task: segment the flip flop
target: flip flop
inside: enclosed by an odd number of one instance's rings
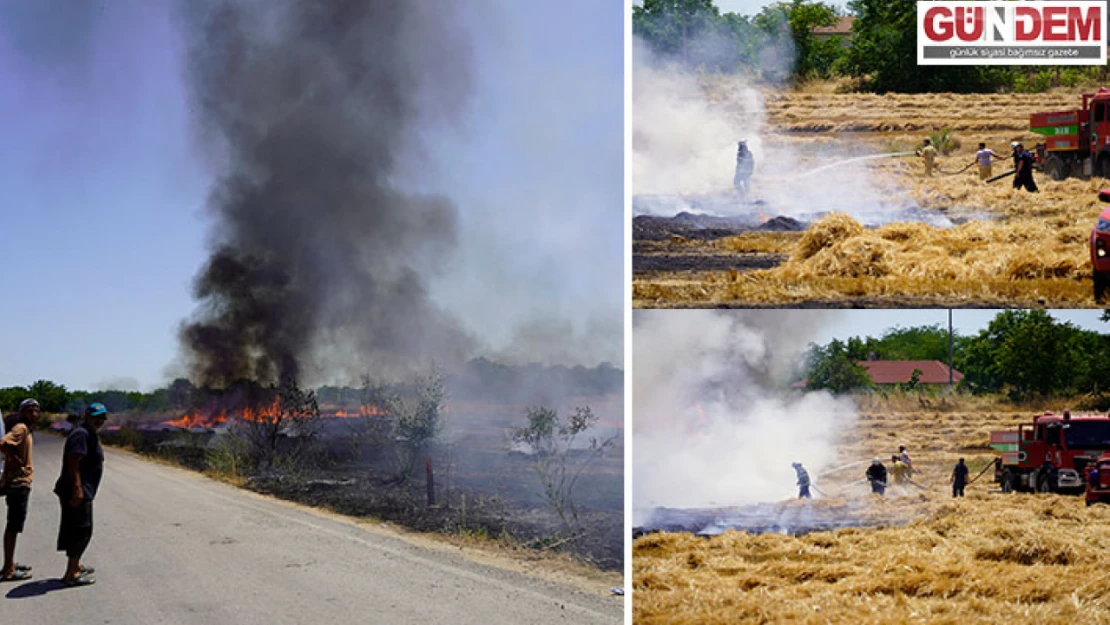
[[[20,563],[16,563],[15,566],[15,570],[18,571],[28,571],[28,572],[32,570],[32,567],[29,565],[25,565]]]
[[[28,572],[18,570],[7,576],[0,577],[0,582],[17,581],[21,581],[31,579],[32,575]]]
[[[95,568],[91,567],[87,567],[83,565],[79,565],[79,575],[89,575],[95,573]]]
[[[72,579],[67,579],[63,578],[61,582],[64,587],[74,587],[91,585],[95,583],[95,578],[94,578],[83,573]]]

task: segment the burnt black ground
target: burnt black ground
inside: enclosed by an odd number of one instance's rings
[[[332,434],[317,450],[312,460],[292,469],[272,470],[249,478],[245,485],[252,490],[295,502],[329,509],[342,514],[386,520],[422,532],[464,533],[492,538],[506,538],[523,545],[544,550],[558,542],[558,549],[605,570],[621,570],[623,566],[623,448],[618,445],[593,462],[583,473],[572,496],[579,513],[578,523],[568,530],[542,496],[542,490],[530,456],[505,450],[502,440],[490,433],[498,428],[493,422],[457,434],[452,444],[437,451],[434,461],[437,505],[428,509],[422,463],[408,485],[398,483],[392,450],[386,447],[364,446],[356,452],[343,433],[349,429],[345,420],[331,420]],[[161,457],[198,471],[206,469],[206,452],[217,435],[207,432],[131,432],[124,433],[129,446],[140,453]],[[571,464],[582,459],[584,451],[571,451]],[[106,434],[105,442],[122,442],[119,434]]]
[[[824,505],[816,500],[770,503],[760,503],[737,507],[688,509],[658,507],[647,512],[643,521],[633,528],[633,538],[654,532],[682,532],[711,537],[732,529],[755,534],[776,533],[795,535],[853,527],[865,527],[886,526],[908,522],[909,517],[866,514],[867,506],[864,500],[844,500],[834,505]]]

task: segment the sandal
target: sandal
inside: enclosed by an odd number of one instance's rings
[[[79,575],[89,575],[95,573],[95,568],[91,567],[87,567],[83,565],[79,565]]]
[[[16,570],[11,574],[6,576],[0,577],[0,582],[17,581],[22,581],[31,579],[32,575],[27,571],[20,570]]]
[[[62,578],[61,582],[64,587],[74,587],[91,585],[95,583],[95,578],[82,573],[76,577],[70,579]]]
[[[28,572],[32,570],[32,567],[29,565],[25,565],[20,563],[16,563],[14,567],[16,571],[28,571]]]

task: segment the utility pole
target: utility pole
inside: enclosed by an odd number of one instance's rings
[[[949,377],[949,385],[951,390],[953,384],[953,339],[952,316],[952,309],[948,308],[948,355]]]

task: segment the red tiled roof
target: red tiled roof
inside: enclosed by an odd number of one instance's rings
[[[909,382],[914,370],[920,370],[919,384],[947,384],[949,380],[949,372],[946,364],[936,360],[920,361],[878,361],[862,361],[858,364],[866,369],[873,382],[877,384],[891,384]],[[952,376],[954,383],[958,383],[965,376],[958,371],[953,369]]]
[[[840,17],[834,25],[830,26],[822,26],[813,28],[812,32],[816,34],[841,34],[846,35],[851,33],[851,29],[856,17],[852,16]]]

